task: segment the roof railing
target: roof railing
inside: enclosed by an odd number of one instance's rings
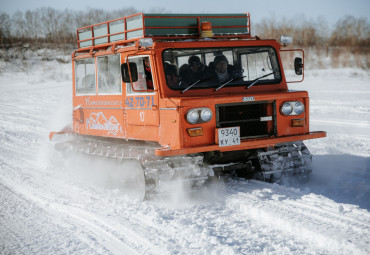
[[[251,38],[250,25],[250,17],[249,13],[239,14],[149,14],[139,13],[136,14],[80,28],[77,29],[77,41],[79,50],[86,50],[97,47],[108,47],[114,44],[126,44],[144,38],[152,38],[153,40],[170,39],[190,39],[199,38],[201,33],[201,23],[205,21],[212,22],[213,38]]]

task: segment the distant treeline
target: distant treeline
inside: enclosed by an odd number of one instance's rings
[[[325,19],[319,18],[316,20],[309,20],[303,19],[295,21],[296,20],[282,20],[266,19],[255,25],[260,34],[265,38],[271,38],[278,39],[282,35],[291,35],[294,39],[294,44],[303,47],[313,47],[311,46],[320,47],[336,46],[355,47],[370,47],[370,23],[364,18],[356,18],[352,16],[345,16],[337,21],[334,27],[330,29]]]
[[[6,13],[0,12],[0,49],[6,49],[13,46],[28,44],[37,47],[45,47],[45,43],[50,47],[60,48],[71,47],[76,48],[76,28],[82,27],[126,16],[140,12],[140,11],[134,8],[127,8],[111,11],[106,11],[99,9],[88,9],[85,11],[76,11],[68,9],[64,10],[58,10],[51,8],[41,8],[23,12],[19,11],[10,16]],[[335,58],[341,55],[344,50],[348,54],[352,54],[364,56],[360,63],[355,64],[365,68],[370,68],[370,26],[369,21],[364,18],[357,18],[350,16],[346,16],[337,21],[334,27],[329,28],[328,24],[323,18],[314,20],[292,20],[269,18],[265,19],[258,23],[252,23],[252,33],[262,38],[279,39],[281,35],[289,35],[293,37],[294,46],[315,51],[316,55],[324,55],[331,58]],[[155,10],[155,12],[164,13],[164,10]]]
[[[259,36],[266,39],[271,38],[278,40],[281,35],[288,35],[293,37],[293,47],[302,47],[306,53],[306,62],[310,68],[341,67],[360,67],[366,69],[370,68],[370,24],[368,20],[364,18],[356,18],[352,16],[345,16],[337,21],[334,27],[329,27],[327,22],[324,18],[319,18],[315,20],[309,20],[304,19],[296,20],[288,20],[284,19],[278,20],[272,18],[266,19],[255,25],[256,30]]]
[[[36,45],[46,43],[54,44],[56,47],[65,45],[66,44],[72,44],[76,45],[76,31],[77,27],[82,27],[129,15],[140,12],[133,8],[126,8],[113,11],[106,11],[99,9],[89,9],[85,11],[61,10],[57,10],[49,7],[45,8],[30,10],[25,12],[17,11],[11,16],[5,13],[0,13],[0,43],[3,47],[6,46],[22,43],[31,43]]]

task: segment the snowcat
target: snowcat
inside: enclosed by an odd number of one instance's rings
[[[73,122],[69,129],[50,133],[50,140],[57,134],[67,134],[74,139],[56,144],[59,149],[134,162],[130,170],[137,173],[135,180],[144,185],[146,195],[161,192],[168,183],[180,180],[200,187],[212,176],[229,175],[275,182],[285,175],[308,176],[312,170],[312,156],[302,140],[326,137],[325,131],[309,131],[309,97],[307,91],[293,91],[288,89],[287,73],[299,76],[298,82],[303,80],[304,55],[301,49],[283,49],[291,38],[283,37],[281,42],[251,36],[250,14],[139,14],[129,16],[77,29],[78,49],[72,53],[73,83]],[[282,54],[292,56],[292,70],[283,70]]]

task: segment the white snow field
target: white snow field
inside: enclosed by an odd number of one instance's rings
[[[115,170],[95,169],[85,161],[83,165],[74,164],[53,151],[48,140],[49,132],[62,128],[71,118],[71,65],[51,61],[39,63],[22,72],[7,67],[0,75],[0,254],[370,254],[370,72],[358,69],[307,70],[304,83],[292,85],[291,89],[301,89],[310,91],[311,130],[326,130],[329,137],[305,142],[314,155],[314,172],[310,181],[303,185],[293,183],[281,185],[264,183],[259,181],[233,180],[212,185],[190,197],[185,195],[146,201],[139,201],[126,196],[125,191],[113,180],[121,175]]]

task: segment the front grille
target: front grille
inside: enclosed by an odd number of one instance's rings
[[[252,103],[240,103],[228,104],[216,105],[217,128],[233,127],[238,126],[240,127],[240,135],[241,139],[262,137],[271,136],[274,132],[275,111],[274,102],[254,102]],[[264,117],[270,117],[268,121]]]

